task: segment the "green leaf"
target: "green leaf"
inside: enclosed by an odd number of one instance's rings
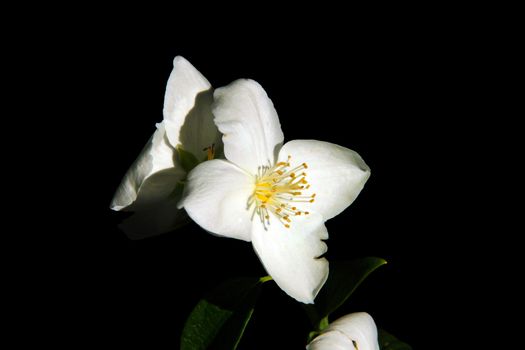
[[[344,262],[330,262],[330,273],[327,281],[317,296],[313,305],[305,305],[305,309],[316,330],[321,331],[326,325],[325,319],[340,307],[366,278],[371,273],[379,267],[387,263],[384,259],[372,257],[367,257],[356,260]]]
[[[181,165],[185,171],[189,173],[192,169],[196,167],[199,163],[198,159],[191,153],[187,151],[186,151],[180,147],[177,147],[178,152]]]
[[[412,350],[411,346],[399,340],[395,337],[387,332],[381,329],[378,331],[380,348],[382,350]]]
[[[181,339],[181,350],[222,349],[236,349],[254,310],[255,304],[263,283],[269,279],[261,278],[242,278],[228,281],[211,291],[205,298],[201,299],[188,318],[183,329]]]

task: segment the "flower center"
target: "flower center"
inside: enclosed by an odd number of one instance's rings
[[[313,203],[315,199],[316,194],[307,195],[303,192],[309,189],[310,185],[306,179],[306,175],[307,164],[303,163],[292,169],[290,163],[291,156],[288,156],[287,162],[280,162],[272,167],[264,166],[260,166],[256,177],[254,193],[250,197],[248,201],[248,208],[255,204],[252,216],[252,220],[256,213],[265,227],[270,224],[270,213],[278,219],[286,228],[290,228],[291,219],[293,216],[308,215],[309,211],[301,211],[296,207],[302,203]]]

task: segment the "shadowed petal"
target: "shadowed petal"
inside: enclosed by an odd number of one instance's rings
[[[250,241],[251,221],[251,215],[247,208],[247,202],[254,189],[254,178],[230,162],[223,160],[210,160],[202,163],[192,170],[188,176],[188,181],[184,190],[184,196],[178,207],[184,207],[191,218],[199,225],[205,229],[217,235]]]
[[[377,328],[373,319],[368,313],[362,312],[357,313],[353,313],[342,317],[335,321],[329,327],[330,330],[337,330],[343,333],[353,340],[356,343],[359,350],[379,350],[378,337]]]
[[[289,295],[299,301],[305,303],[313,303],[315,297],[326,281],[329,269],[328,262],[325,258],[317,258],[327,251],[327,245],[321,240],[328,239],[328,233],[321,216],[316,214],[295,217],[288,229],[272,215],[266,231],[257,216],[254,219],[252,235],[252,242],[255,250],[266,270],[272,277],[279,287]]]
[[[205,77],[181,56],[176,56],[173,62],[173,69],[168,80],[165,94],[163,114],[168,139],[171,145],[175,148],[179,146],[195,155],[201,162],[206,155],[203,149],[214,144],[218,148],[222,148],[221,137],[213,121],[211,106],[213,99],[212,87]]]
[[[130,239],[141,239],[169,232],[189,222],[189,218],[185,211],[177,208],[177,204],[180,200],[180,196],[173,196],[157,203],[148,208],[134,212],[130,217],[122,221],[119,227]]]
[[[215,116],[215,122],[223,135],[224,151],[226,158],[238,166],[252,174],[256,174],[259,166],[273,165],[278,151],[282,144],[284,138],[278,117],[273,104],[262,87],[256,81],[243,79],[235,81],[226,87],[215,90],[213,112]]]
[[[334,330],[325,332],[315,338],[306,348],[308,350],[357,350],[354,345],[351,339],[341,332]]]
[[[117,211],[123,210],[136,212],[124,221],[119,227],[132,239],[144,238],[171,231],[179,225],[184,217],[175,206],[180,196],[176,197],[174,193],[178,183],[186,176],[185,172],[174,162],[174,151],[167,141],[163,123],[157,125],[158,128],[137,159],[126,173],[113,198],[110,208]]]
[[[374,321],[370,315],[364,312],[350,314],[342,317],[334,322],[319,336],[312,341],[307,348],[309,350],[325,350],[340,349],[379,350],[379,348],[377,328]]]
[[[173,191],[178,182],[185,176],[185,171],[176,167],[174,159],[174,151],[165,138],[165,129],[163,123],[157,124],[157,129],[136,160],[126,173],[113,198],[110,208],[117,211],[126,209],[129,210],[136,210],[151,205],[155,204],[169,196]],[[127,208],[133,204],[133,208]]]

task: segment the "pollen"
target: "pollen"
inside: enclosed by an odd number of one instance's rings
[[[304,189],[309,189],[310,185],[306,179],[307,175],[306,170],[308,167],[307,163],[300,163],[295,167],[291,167],[291,156],[288,156],[287,162],[279,162],[272,167],[266,166],[259,166],[257,176],[256,174],[254,191],[248,200],[248,208],[253,208],[252,219],[256,216],[259,218],[265,228],[274,220],[278,221],[286,228],[290,228],[293,216],[308,215],[308,211],[300,210],[300,207],[314,202],[315,193],[304,193]]]

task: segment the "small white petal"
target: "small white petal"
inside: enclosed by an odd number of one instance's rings
[[[215,122],[223,136],[224,152],[227,159],[252,174],[256,174],[259,166],[273,165],[284,138],[276,111],[271,101],[262,87],[256,81],[243,79],[236,81],[225,87],[215,90],[213,112],[215,116]]]
[[[218,148],[222,146],[222,142],[218,130],[213,121],[211,106],[213,99],[213,93],[212,88],[208,80],[185,59],[178,55],[173,62],[173,69],[168,80],[165,94],[163,114],[168,138],[173,147],[181,146],[185,150],[194,154],[201,162],[206,155],[203,149],[214,144]]]
[[[188,176],[188,180],[184,190],[184,196],[178,207],[184,207],[191,218],[199,225],[205,229],[217,235],[250,241],[251,221],[251,215],[247,208],[247,202],[254,189],[254,178],[230,162],[216,159],[202,163],[192,170]]]
[[[359,350],[379,350],[377,327],[372,317],[368,313],[362,312],[357,313],[353,313],[342,317],[330,324],[328,331],[335,330],[342,332],[356,343]]]
[[[325,221],[339,214],[353,202],[361,191],[370,175],[370,169],[357,153],[347,148],[326,142],[313,140],[296,140],[285,143],[279,154],[279,161],[286,161],[290,154],[292,165],[306,163],[308,167],[305,171],[307,175],[306,179],[311,186],[309,191],[316,194],[315,201],[304,206],[304,210],[320,213]]]
[[[305,303],[313,303],[316,296],[328,277],[329,267],[328,261],[324,258],[317,258],[327,251],[327,245],[321,240],[328,239],[328,233],[321,216],[314,214],[293,217],[290,228],[286,227],[270,214],[270,223],[266,231],[256,215],[253,220],[252,242],[255,250],[266,270],[272,277],[279,287],[289,295],[299,301]]]
[[[185,172],[180,168],[175,166],[174,159],[174,150],[169,144],[166,139],[165,130],[163,123],[159,123],[153,135],[136,160],[126,173],[113,198],[110,208],[117,211],[125,209],[130,210],[138,210],[155,204],[166,199],[173,191],[178,182],[184,178]]]
[[[354,345],[351,339],[344,334],[338,331],[334,330],[325,332],[315,338],[306,348],[308,350],[357,350]]]

